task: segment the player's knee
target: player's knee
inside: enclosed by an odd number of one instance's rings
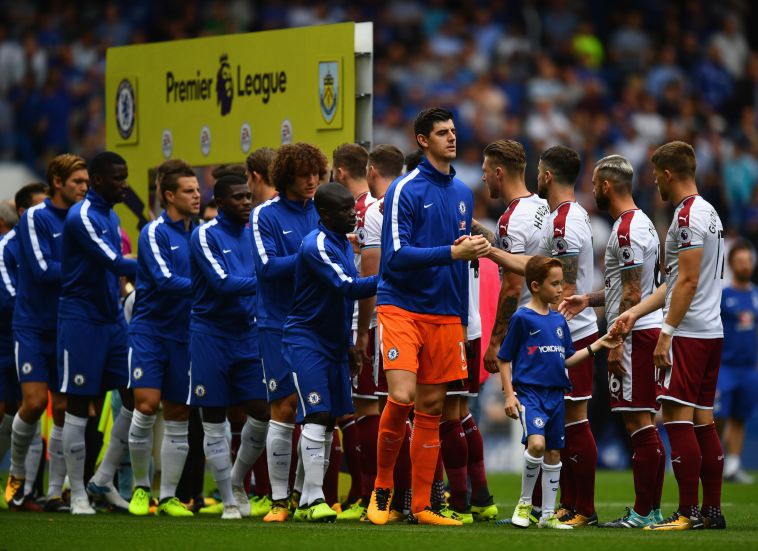
[[[29,414],[35,418],[39,418],[46,410],[48,402],[47,393],[42,393],[26,397],[23,402],[23,409]]]
[[[267,402],[260,400],[255,400],[257,401],[250,402],[245,409],[248,416],[252,417],[252,418],[262,422],[268,422],[271,417],[270,410]]]
[[[334,424],[333,419],[328,412],[317,412],[309,415],[304,418],[304,423],[310,423],[324,426],[328,428],[331,427],[333,428]]]
[[[84,396],[68,395],[66,406],[66,412],[77,417],[85,418],[89,416],[90,397]]]
[[[389,393],[390,398],[394,401],[401,404],[410,404],[414,403],[415,399],[415,393],[414,389],[410,388],[399,388],[395,389],[391,389]]]
[[[203,423],[216,423],[214,424],[224,423],[226,420],[226,408],[210,407],[202,407],[201,410],[201,415]]]
[[[532,457],[542,457],[545,452],[545,445],[544,441],[530,439],[527,449],[529,453]]]
[[[139,401],[135,404],[135,409],[144,415],[151,416],[156,414],[158,410],[159,404],[159,400],[147,399]]]
[[[128,389],[119,389],[119,394],[122,402],[122,406],[127,410],[132,411],[135,405],[134,396],[132,391]]]

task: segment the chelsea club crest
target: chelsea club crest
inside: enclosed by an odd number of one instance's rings
[[[126,140],[130,137],[134,129],[136,116],[136,104],[134,88],[128,79],[122,79],[118,86],[116,102],[116,119],[118,132],[122,139]]]

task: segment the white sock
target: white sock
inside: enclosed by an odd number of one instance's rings
[[[271,420],[269,426],[266,440],[267,456],[269,475],[272,491],[272,500],[283,500],[289,497],[289,473],[291,461],[292,441],[292,436],[294,429],[294,424],[280,422]]]
[[[65,462],[71,490],[71,498],[87,498],[83,479],[84,473],[85,451],[85,435],[88,418],[76,416],[70,413],[66,412],[62,436]]]
[[[297,491],[300,495],[299,506],[304,507],[308,505],[307,496],[303,490],[305,475],[304,464],[303,462],[302,451],[300,447],[301,443],[300,439],[297,444],[297,450],[298,458],[295,477],[292,490],[294,494]]]
[[[40,421],[36,422],[36,428],[30,445],[29,445],[25,461],[25,469],[26,475],[24,491],[24,495],[30,495],[33,491],[35,481],[40,468],[44,447],[41,435]]]
[[[311,504],[318,499],[324,499],[323,488],[324,475],[326,471],[326,426],[312,423],[306,423],[302,430],[299,446],[304,468],[304,479],[301,503]]]
[[[115,419],[113,423],[107,448],[103,459],[92,479],[97,486],[109,486],[113,485],[114,475],[120,464],[124,453],[128,453],[129,447],[129,431],[133,416],[132,412],[122,407],[118,415]]]
[[[150,461],[152,453],[154,434],[153,428],[156,420],[156,415],[146,415],[135,409],[132,418],[128,435],[129,452],[134,479],[135,486],[150,489],[152,485],[150,479]]]
[[[724,476],[727,477],[731,476],[739,470],[741,465],[741,460],[739,455],[731,454],[726,454],[724,461]]]
[[[0,462],[2,462],[7,452],[11,446],[11,438],[12,432],[13,416],[5,414],[0,421]]]
[[[326,474],[330,464],[330,458],[332,446],[334,435],[334,430],[325,432],[325,452],[324,456],[325,460],[324,473]]]
[[[560,462],[554,465],[542,464],[542,507],[541,518],[548,518],[554,515],[555,510],[555,506],[559,485],[562,463]]]
[[[188,421],[164,421],[164,435],[161,447],[161,464],[162,470],[160,488],[160,499],[175,497],[177,487],[182,473],[189,450],[188,439]]]
[[[10,474],[16,477],[25,478],[26,474],[25,463],[28,451],[36,432],[38,422],[26,423],[17,412],[13,419],[12,425]]]
[[[530,503],[531,505],[533,492],[537,478],[540,472],[540,468],[543,464],[543,459],[534,457],[529,454],[528,450],[524,450],[525,463],[524,470],[522,474],[522,484],[521,495],[519,501],[522,503]]]
[[[233,496],[231,482],[231,459],[229,443],[226,436],[226,428],[224,423],[213,423],[203,422],[204,438],[204,449],[206,460],[210,465],[212,473],[216,482],[224,504],[229,505],[237,503]]]
[[[269,423],[266,421],[260,421],[248,416],[241,433],[241,442],[231,474],[233,486],[243,486],[245,477],[260,456],[265,447]]]
[[[66,467],[63,449],[63,442],[62,438],[63,432],[63,428],[53,424],[48,441],[49,469],[48,482],[48,490],[47,495],[48,499],[55,497],[60,497],[62,494],[62,487],[66,474]]]

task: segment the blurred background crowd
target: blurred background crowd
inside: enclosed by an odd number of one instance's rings
[[[447,107],[455,113],[459,140],[457,173],[477,193],[477,217],[494,227],[504,205],[490,200],[481,182],[481,151],[487,143],[506,136],[523,142],[528,153],[527,182],[534,189],[538,154],[548,146],[559,142],[577,149],[585,161],[577,188],[579,202],[592,213],[599,269],[610,226],[608,218],[595,212],[591,180],[594,161],[614,152],[628,157],[635,168],[635,198],[664,232],[670,220],[670,207],[660,202],[649,162],[651,152],[664,141],[681,138],[696,147],[700,192],[718,209],[730,237],[745,235],[758,245],[758,35],[758,18],[750,0],[693,1],[519,0],[457,1],[379,0],[314,2],[296,1],[131,0],[127,2],[0,0],[0,161],[21,162],[37,174],[43,174],[48,160],[60,152],[73,151],[88,158],[105,147],[104,73],[106,48],[113,46],[348,21],[374,21],[374,143],[391,143],[408,152],[416,148],[409,124],[420,109],[433,105]]]

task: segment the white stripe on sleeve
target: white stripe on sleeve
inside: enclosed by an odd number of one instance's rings
[[[256,207],[253,213],[252,223],[252,227],[256,248],[263,264],[267,264],[268,258],[259,230],[258,223],[259,215],[261,209],[279,201],[279,196],[277,196]]]
[[[352,277],[347,276],[343,271],[342,267],[332,261],[329,257],[325,249],[324,240],[325,242],[325,236],[324,232],[320,232],[317,238],[317,245],[321,258],[325,263],[333,268],[337,274],[341,281],[353,282]]]
[[[47,270],[48,266],[40,247],[35,225],[34,216],[35,212],[39,209],[44,209],[47,205],[43,202],[30,208],[27,212],[27,217],[30,239],[34,255],[40,267],[43,271]]]
[[[158,226],[165,221],[162,216],[151,222],[148,228],[148,238],[151,250],[156,262],[160,268],[163,275],[166,279],[171,278],[172,275],[165,261],[162,257],[160,251],[155,235]]]
[[[401,246],[399,234],[398,217],[398,212],[401,192],[406,183],[414,178],[419,173],[419,169],[417,168],[411,172],[397,184],[393,198],[391,214],[391,224],[393,247],[395,251],[399,250]]]
[[[16,293],[7,268],[4,257],[4,251],[7,244],[15,235],[15,228],[6,233],[0,241],[0,273],[4,285],[9,295],[15,297]]]
[[[89,236],[99,247],[111,261],[115,261],[118,256],[97,234],[88,215],[88,211],[91,205],[90,199],[85,199],[80,210],[80,216],[87,232]]]
[[[211,265],[216,273],[221,279],[225,279],[227,275],[212,253],[208,245],[206,231],[218,224],[218,220],[214,219],[199,227],[199,239],[202,250],[205,257]]]

